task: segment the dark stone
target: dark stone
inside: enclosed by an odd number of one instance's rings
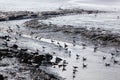
[[[46,61],[48,62],[54,57],[52,55],[48,54],[46,54],[45,57],[46,57]]]
[[[21,51],[27,51],[29,49],[21,49]]]
[[[34,56],[33,61],[34,59],[34,63],[36,63],[40,65],[41,65],[42,61],[43,61],[45,60],[45,56],[43,55],[36,55],[38,56]]]
[[[1,73],[0,76],[0,80],[4,80],[4,77]]]
[[[56,57],[55,63],[60,63],[58,62],[62,61],[62,59],[58,57]]]
[[[14,44],[12,47],[12,48],[17,49],[18,47],[18,45]]]

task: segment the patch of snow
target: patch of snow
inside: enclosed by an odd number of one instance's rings
[[[120,69],[119,70],[120,66],[120,65],[116,65],[112,64],[111,59],[111,55],[109,54],[107,54],[103,52],[98,51],[95,53],[93,52],[93,48],[91,48],[87,47],[86,49],[82,49],[82,48],[83,47],[78,45],[74,46],[71,44],[66,42],[58,41],[54,40],[54,43],[52,44],[58,45],[55,43],[59,42],[61,46],[62,44],[62,47],[65,42],[68,46],[68,48],[71,52],[71,57],[64,57],[64,56],[63,54],[63,59],[67,61],[68,63],[66,69],[66,71],[62,71],[62,68],[58,68],[57,65],[55,69],[53,68],[48,67],[50,70],[57,73],[64,78],[66,78],[66,80],[73,80],[73,66],[77,66],[78,67],[77,71],[78,69],[78,72],[76,72],[76,76],[75,76],[74,80],[80,80],[78,79],[85,80],[104,80],[108,79],[110,80],[114,80],[115,77],[117,79],[115,80],[119,80],[120,78],[119,76],[120,72],[119,73]],[[84,63],[88,65],[87,68],[83,69],[82,66],[83,62]],[[105,63],[111,63],[111,66],[109,67],[105,67]],[[50,42],[51,43],[50,41],[52,40],[49,39],[41,39],[46,42]],[[86,57],[87,59],[88,60],[84,62],[82,61],[82,57]],[[79,54],[80,56],[80,57],[77,61],[76,58],[76,54]],[[104,62],[102,59],[103,56],[106,56],[107,59]],[[62,52],[65,54],[67,53]],[[120,60],[120,58],[117,59]],[[61,62],[60,64],[62,64]]]
[[[78,27],[88,27],[89,28],[93,27],[98,28],[102,28],[114,30],[120,30],[120,19],[117,19],[117,16],[120,16],[119,13],[101,13],[97,14],[87,14],[73,15],[64,16],[52,18],[45,20],[44,21],[45,23],[49,23],[50,22],[54,24],[61,25],[72,25]]]
[[[0,0],[0,10],[3,11],[40,11],[53,10],[58,9],[61,4],[63,4],[63,1],[57,0],[58,1],[52,0]]]
[[[110,10],[114,10],[116,7],[119,11],[120,7],[118,3],[117,4],[113,4],[113,1],[112,4],[107,5],[109,4],[104,4],[106,2],[104,1],[88,0],[82,1],[84,0],[0,0],[0,10],[3,11],[36,11],[34,12],[39,11],[46,11],[55,10],[61,7],[62,8],[78,8],[93,9],[99,9]],[[109,3],[110,1],[107,2]]]

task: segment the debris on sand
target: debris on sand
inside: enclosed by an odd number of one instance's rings
[[[29,52],[28,49],[21,48],[16,44],[11,45],[13,46],[8,45],[10,46],[0,46],[3,48],[0,48],[0,67],[6,68],[2,70],[0,70],[0,72],[1,74],[5,74],[5,75],[7,79],[11,78],[12,79],[14,78],[16,80],[22,79],[27,80],[62,80],[62,78],[58,76],[51,73],[47,73],[50,71],[47,72],[39,68],[41,66],[45,66],[45,67],[49,66],[53,66],[54,62],[51,62],[51,61],[53,58],[53,56],[48,53],[44,54],[40,53],[42,54],[36,54],[36,52]],[[0,75],[0,80],[4,80],[4,76],[3,75]],[[1,41],[5,39],[6,38],[2,38],[6,36],[4,36],[3,35],[0,39]],[[14,70],[11,69],[13,68]],[[10,70],[7,70],[8,69]]]
[[[9,12],[0,12],[0,21],[4,21],[15,20],[23,19],[34,18],[38,17],[39,14],[33,12],[27,11],[11,11]]]
[[[31,20],[26,22],[23,24],[27,27],[34,28],[39,28],[40,30],[43,29],[45,30],[46,28],[50,31],[52,30],[54,32],[58,32],[60,31],[66,34],[66,33],[69,34],[77,35],[79,34],[83,37],[90,40],[90,41],[98,43],[102,45],[108,45],[115,46],[119,46],[120,42],[120,36],[119,36],[120,34],[118,33],[112,33],[111,31],[100,28],[95,28],[97,29],[93,28],[85,28],[84,26],[82,27],[77,28],[71,25],[58,25],[50,23],[38,22],[38,20]]]

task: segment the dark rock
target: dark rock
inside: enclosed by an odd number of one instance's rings
[[[17,44],[13,44],[12,48],[17,49],[18,47],[18,45]]]
[[[105,63],[106,68],[107,67],[110,67],[112,65],[109,63]]]
[[[58,57],[56,57],[55,63],[57,63],[58,64],[61,60],[62,62],[62,59]]]
[[[0,80],[4,80],[4,77],[1,73],[0,76]]]

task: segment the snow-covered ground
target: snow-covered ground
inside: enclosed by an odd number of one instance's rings
[[[120,30],[120,19],[117,18],[119,15],[120,17],[119,13],[101,13],[97,14],[87,14],[73,15],[62,16],[54,18],[51,18],[44,21],[45,23],[49,23],[50,22],[54,24],[61,25],[72,25],[78,27],[86,27],[91,28],[92,27],[99,28],[103,28],[113,30]]]
[[[16,42],[14,38],[11,40],[9,45],[12,44],[16,43],[17,44],[21,47],[24,47],[29,49],[33,51],[36,51],[38,48],[40,52],[43,52],[43,47],[44,45],[45,49],[44,53],[49,53],[54,55],[54,57],[59,57],[66,61],[69,64],[66,64],[65,71],[62,71],[63,68],[58,68],[58,66],[55,66],[55,68],[49,67],[43,68],[45,69],[54,73],[55,73],[64,78],[66,78],[66,80],[73,80],[73,67],[75,66],[79,67],[77,69],[77,73],[76,71],[74,80],[107,80],[120,80],[119,73],[120,75],[120,63],[118,64],[113,64],[113,60],[110,58],[112,57],[109,53],[105,53],[100,51],[97,51],[95,54],[92,47],[86,47],[86,49],[81,49],[84,47],[80,45],[73,46],[71,43],[65,42],[54,40],[54,42],[51,42],[51,39],[45,39],[43,38],[39,39],[39,35],[36,39],[34,35],[32,36],[28,35],[30,34],[24,33],[26,34],[22,34],[22,37],[17,37],[20,39]],[[11,24],[11,28],[15,30],[13,31],[17,31],[17,29],[15,25],[18,23],[20,26],[23,21],[13,22],[11,21],[6,23],[9,23],[6,26],[5,23],[7,22],[1,24],[4,24],[2,28],[7,29],[8,29],[8,25],[9,24]],[[68,46],[68,51],[71,51],[71,54],[67,53],[66,52],[64,48],[64,44],[67,44]],[[63,45],[63,47],[60,51],[57,43],[59,42],[62,47]],[[110,63],[111,65],[110,67],[106,67],[105,64],[106,63]],[[83,63],[87,65],[87,68],[84,68],[83,70]],[[115,57],[116,60],[120,61],[120,59],[119,57]],[[83,61],[83,57],[87,58],[87,60],[85,61]],[[105,58],[107,59],[103,61],[103,56],[107,57]],[[76,60],[77,56],[75,55],[79,55],[79,58],[77,59]],[[24,29],[21,25],[21,30]],[[60,65],[64,62],[62,62],[58,64]],[[1,32],[4,33],[6,33],[6,31]],[[110,18],[112,17],[110,16],[109,16]],[[52,53],[55,52],[55,54]],[[54,59],[53,60],[54,62]]]
[[[17,45],[18,43],[20,47],[26,47],[30,49],[35,51],[36,49],[40,49],[38,50],[42,51],[42,46],[45,46],[46,47],[45,52],[46,53],[50,52],[48,53],[52,54],[52,52],[53,52],[57,53],[53,56],[57,56],[62,58],[62,59],[67,61],[68,63],[66,69],[67,69],[66,71],[62,71],[62,68],[58,68],[58,66],[55,67],[57,68],[54,68],[48,67],[47,70],[56,73],[60,76],[66,78],[66,80],[73,80],[73,74],[72,76],[73,72],[72,73],[73,69],[73,66],[77,66],[78,68],[78,73],[77,71],[76,76],[74,80],[80,80],[78,79],[87,80],[102,80],[100,79],[104,80],[108,79],[110,80],[114,80],[115,77],[117,79],[115,80],[119,80],[120,79],[119,75],[120,69],[120,65],[113,65],[113,63],[112,63],[110,58],[112,57],[108,54],[101,52],[94,53],[92,48],[87,47],[86,49],[82,49],[82,46],[76,45],[78,46],[73,47],[72,44],[66,42],[56,41],[54,40],[56,42],[52,43],[51,44],[51,39],[42,39],[40,40],[32,37],[32,40],[31,38],[28,34],[28,36],[26,35],[22,35],[23,37],[27,37],[25,38],[20,38],[18,42],[17,40]],[[58,42],[63,46],[65,42],[68,45],[68,50],[72,52],[70,57],[68,53],[65,53],[64,49],[63,49],[59,51],[59,49],[57,45],[57,42]],[[87,59],[88,60],[83,63],[87,64],[87,68],[83,69],[82,66],[83,60],[82,62],[82,57],[86,57]],[[109,67],[105,67],[105,62],[110,63],[111,63],[111,66]],[[107,60],[105,61],[102,60],[102,57],[105,56],[107,57]],[[76,54],[80,55],[79,59],[77,61],[76,58]],[[11,43],[14,43],[14,40],[12,40]],[[115,58],[118,59],[120,58]],[[60,64],[62,64],[61,62]]]
[[[108,1],[94,0],[0,0],[0,11],[26,11],[24,10],[31,11],[42,11],[55,10],[61,7],[62,8],[78,8],[93,9],[99,9],[110,10],[114,10],[116,7],[118,11],[120,8],[119,3],[120,5],[120,1],[114,1],[116,3],[113,3],[113,1],[109,1],[107,2]]]
[[[75,76],[74,80],[120,80],[120,63],[116,64],[113,64],[113,60],[111,58],[112,56],[108,53],[98,51],[95,53],[93,52],[93,48],[88,46],[87,45],[86,49],[82,49],[83,46],[79,45],[73,46],[71,43],[54,40],[54,42],[51,42],[51,39],[49,39],[41,38],[41,35],[37,36],[37,38],[34,37],[36,37],[35,35],[31,36],[28,34],[30,33],[29,29],[22,26],[22,24],[27,20],[16,20],[18,21],[14,21],[0,22],[0,30],[1,34],[6,33],[6,30],[10,28],[14,31],[9,35],[12,35],[16,33],[17,31],[20,32],[25,32],[23,33],[22,33],[22,37],[17,37],[20,38],[16,42],[14,38],[11,40],[9,45],[14,43],[19,44],[20,47],[23,47],[28,48],[34,51],[36,51],[36,49],[39,49],[41,53],[43,50],[43,45],[45,48],[45,53],[49,53],[54,55],[54,57],[59,57],[66,61],[69,64],[66,64],[65,71],[62,71],[63,68],[58,68],[58,66],[55,66],[55,68],[50,67],[46,67],[46,69],[52,71],[50,72],[56,73],[67,80],[73,80],[73,75]],[[55,10],[61,7],[62,8],[77,8],[92,9],[111,10],[117,10],[113,8],[115,8],[119,9],[119,1],[115,1],[115,3],[114,4],[111,0],[108,4],[107,1],[109,0],[104,1],[96,0],[88,0],[90,1],[84,0],[0,0],[0,11],[26,11],[24,10],[31,11],[44,11]],[[97,27],[113,30],[120,30],[120,19],[117,19],[117,16],[119,16],[119,13],[101,13],[96,15],[94,14],[92,14],[68,15],[65,16],[52,18],[45,20],[42,21],[46,23],[51,22],[54,24],[61,25],[73,25],[77,27],[94,27],[99,28]],[[65,51],[64,47],[60,50],[59,50],[57,42],[58,43],[59,41],[60,45],[64,46],[65,42],[68,46],[68,51],[71,51],[70,55],[69,53]],[[73,74],[73,66],[77,66],[77,72],[74,74]],[[116,57],[114,58],[120,62],[120,57]],[[83,69],[83,63],[87,65],[87,67]],[[110,63],[110,66],[106,67],[105,64],[106,63]],[[82,60],[84,56],[88,60],[84,61]],[[16,24],[19,25],[20,25],[20,31],[17,27]],[[103,61],[103,56],[107,57],[105,58],[107,59]],[[78,57],[75,55],[79,55],[78,59],[75,59]],[[53,54],[54,51],[57,54]],[[0,71],[2,69],[4,69],[0,67]],[[59,35],[55,34],[57,35],[55,36],[61,36]],[[60,64],[61,65],[63,62],[60,63]],[[36,35],[38,34],[36,33],[35,33]]]
[[[63,2],[60,0],[56,0],[58,1],[52,0],[0,0],[0,10],[3,11],[40,11],[53,10],[58,9],[61,4],[62,6]]]
[[[99,51],[96,53],[93,52],[93,48],[91,48],[87,47],[86,49],[82,49],[82,46],[76,45],[78,46],[73,47],[73,45],[72,44],[64,42],[56,41],[52,44],[56,44],[57,46],[57,42],[59,42],[63,47],[64,45],[64,43],[66,43],[68,46],[68,50],[72,51],[71,52],[71,56],[67,57],[64,57],[64,56],[68,55],[70,55],[64,52],[62,53],[64,53],[63,57],[64,60],[66,60],[66,62],[68,62],[66,69],[66,71],[62,71],[62,68],[58,68],[58,66],[56,66],[55,71],[54,70],[54,68],[51,68],[51,71],[55,72],[57,72],[57,73],[65,78],[66,78],[66,80],[115,80],[113,79],[119,80],[120,78],[119,76],[120,72],[119,74],[120,69],[120,65],[117,65],[111,64],[111,67],[105,67],[105,63],[112,63],[111,60],[112,62],[111,57],[111,55],[104,53]],[[76,66],[78,67],[77,71],[75,75],[75,78],[73,79],[73,67]],[[87,68],[83,69],[82,65],[83,63],[87,64]],[[86,57],[87,59],[87,61],[83,62],[85,61],[82,61],[82,57]],[[102,57],[105,56],[108,58],[104,61],[102,59]],[[43,39],[43,41],[51,42],[50,41],[49,39]],[[79,59],[76,59],[76,54],[80,55]],[[56,53],[60,54],[59,52]],[[120,60],[119,58],[116,59]],[[62,63],[63,62],[59,63],[62,64]]]
[[[99,51],[95,52],[94,53],[93,48],[87,47],[85,48],[87,49],[83,49],[83,46],[79,45],[73,46],[73,44],[65,42],[54,40],[54,42],[51,42],[51,39],[47,39],[41,38],[41,39],[33,37],[29,36],[31,35],[25,35],[24,33],[23,37],[19,38],[19,39],[16,43],[17,45],[18,43],[20,47],[27,47],[29,49],[34,50],[39,49],[41,53],[42,52],[43,52],[42,46],[43,47],[44,45],[45,49],[44,53],[49,53],[54,55],[54,57],[59,57],[66,61],[69,64],[66,64],[65,71],[61,70],[64,69],[61,67],[60,69],[56,64],[55,68],[49,67],[43,68],[45,69],[54,73],[55,73],[64,78],[66,78],[66,80],[73,80],[73,67],[75,66],[79,67],[76,70],[78,71],[75,73],[75,77],[74,80],[80,80],[78,79],[87,80],[115,80],[113,79],[119,80],[120,78],[119,76],[120,72],[120,63],[116,64],[113,64],[113,60],[111,58],[112,56],[110,54]],[[71,53],[66,53],[65,49],[64,48],[64,44],[67,44],[68,46],[68,51],[71,51]],[[63,45],[63,47],[60,51],[57,43],[59,42],[62,47]],[[108,67],[105,66],[105,63],[110,63],[110,66]],[[87,67],[83,69],[83,63],[87,65]],[[115,57],[116,60],[120,61],[120,59],[119,57]],[[14,43],[14,39],[10,41],[11,44]],[[84,61],[83,61],[83,57],[84,57],[88,60]],[[107,57],[106,58],[106,60],[103,60],[103,56]],[[61,65],[63,64],[63,60],[62,62],[58,64]],[[78,60],[76,55],[79,55]],[[55,54],[52,53],[55,52]],[[54,59],[53,60],[54,62]]]

